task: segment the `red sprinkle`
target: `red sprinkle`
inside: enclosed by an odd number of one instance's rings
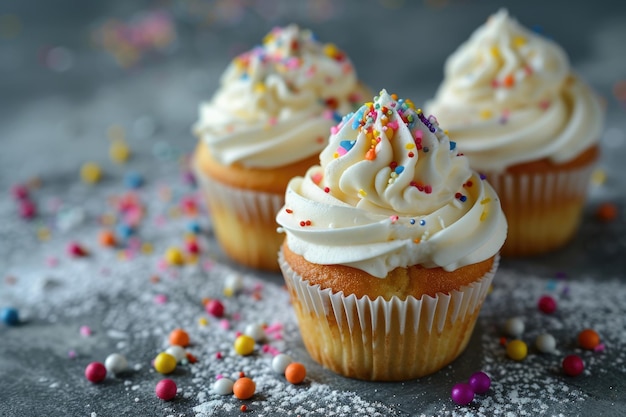
[[[552,297],[548,295],[545,295],[540,298],[538,302],[538,306],[539,310],[546,314],[551,314],[555,312],[557,307],[557,305],[556,300]]]

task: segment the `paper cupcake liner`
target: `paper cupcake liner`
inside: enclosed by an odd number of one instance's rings
[[[265,192],[236,188],[215,181],[196,169],[196,177],[212,217],[212,222],[216,238],[228,256],[240,263],[255,268],[278,271],[276,256],[284,237],[276,231],[277,227],[275,216],[284,204],[284,196]]]
[[[498,265],[498,257],[494,262],[492,270],[471,284],[452,291],[448,294],[439,293],[434,297],[425,295],[419,299],[410,296],[404,300],[394,297],[387,301],[382,297],[372,300],[366,296],[359,298],[311,284],[293,270],[285,260],[281,251],[279,255],[279,263],[295,309],[304,343],[311,357],[324,366],[344,376],[368,380],[403,380],[417,378],[434,372],[451,362],[460,355],[468,343],[481,307],[487,294]]]
[[[501,252],[504,256],[529,255],[544,253],[558,248],[566,244],[575,234],[579,226],[593,167],[588,165],[579,168],[560,171],[515,174],[507,173],[487,173],[487,181],[492,185],[499,197],[508,223],[508,232],[507,239]]]

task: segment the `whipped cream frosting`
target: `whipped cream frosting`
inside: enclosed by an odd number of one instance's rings
[[[325,147],[330,127],[337,123],[343,115],[355,109],[365,98],[360,96],[361,88],[352,64],[347,55],[332,44],[319,43],[311,31],[302,29],[295,25],[273,29],[264,39],[262,44],[236,57],[222,75],[219,87],[210,101],[200,104],[199,119],[193,127],[194,133],[206,142],[214,158],[224,165],[238,163],[246,167],[267,168],[286,165],[319,153]]]
[[[285,198],[285,205],[277,215],[279,230],[286,232],[289,249],[315,264],[340,264],[357,268],[382,279],[395,268],[416,265],[427,267],[440,267],[451,270],[488,259],[499,251],[506,237],[507,226],[497,195],[483,177],[470,169],[467,158],[461,155],[434,118],[428,118],[408,100],[398,99],[382,90],[372,103],[366,103],[355,112],[346,115],[338,125],[332,128],[328,146],[320,153],[320,165],[311,167],[304,177],[296,177],[289,182]]]
[[[444,79],[433,100],[425,105],[425,111],[434,114],[470,160],[473,168],[489,171],[501,171],[512,165],[545,158],[561,164],[570,161],[599,140],[603,126],[603,111],[596,94],[572,72],[567,55],[554,41],[526,29],[503,9],[492,16],[480,27],[447,59],[444,69]]]

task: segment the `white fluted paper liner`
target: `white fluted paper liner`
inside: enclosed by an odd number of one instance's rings
[[[215,181],[203,174],[200,170],[196,169],[195,174],[202,193],[211,212],[213,227],[217,240],[228,255],[236,261],[251,267],[269,270],[278,270],[276,255],[284,236],[277,233],[276,215],[284,203],[284,195],[237,188]]]
[[[447,294],[439,293],[434,297],[424,295],[420,299],[410,296],[404,301],[395,296],[388,301],[380,297],[374,300],[366,296],[359,298],[311,284],[292,270],[280,250],[279,261],[297,316],[304,344],[313,358],[324,366],[344,376],[370,380],[402,380],[420,377],[436,371],[452,361],[465,349],[473,330],[479,312],[497,268],[499,257],[495,260],[491,271],[468,286],[464,286]]]
[[[593,163],[576,169],[533,173],[487,173],[487,180],[494,188],[499,197],[508,222],[508,236],[502,251],[503,255],[529,255],[543,253],[557,248],[568,242],[576,232],[579,226],[593,168]]]

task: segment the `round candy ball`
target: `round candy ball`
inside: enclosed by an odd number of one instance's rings
[[[233,387],[233,392],[235,396],[239,399],[243,400],[251,398],[254,394],[256,389],[256,385],[254,381],[247,377],[243,377],[238,379],[234,382]]]
[[[490,387],[491,383],[491,379],[485,372],[480,371],[471,375],[469,379],[468,383],[473,391],[478,394],[482,394],[488,391]]]
[[[562,366],[563,370],[567,375],[572,376],[577,376],[581,374],[584,370],[584,362],[580,356],[572,354],[565,357],[562,362]]]
[[[84,372],[85,376],[90,382],[94,383],[98,383],[104,380],[107,372],[106,368],[103,363],[97,362],[93,362],[88,364]]]
[[[305,379],[306,375],[306,369],[304,365],[300,363],[296,362],[292,362],[286,367],[285,372],[285,379],[292,384],[299,384]]]
[[[535,341],[535,345],[538,350],[543,353],[551,353],[555,351],[556,347],[556,339],[551,335],[546,333],[538,336]]]
[[[474,392],[470,385],[466,383],[459,383],[454,385],[451,391],[451,397],[454,402],[459,405],[466,405],[470,403],[474,398]]]
[[[600,343],[600,338],[597,332],[591,329],[585,329],[578,334],[578,343],[581,348],[589,350],[594,350]]]
[[[557,307],[557,305],[556,300],[552,297],[548,295],[541,296],[538,302],[538,306],[539,310],[546,314],[551,314],[555,312]]]
[[[172,345],[177,345],[183,347],[187,347],[190,342],[190,338],[188,333],[184,329],[178,328],[171,331],[169,335],[169,343]]]
[[[212,388],[214,393],[221,395],[229,395],[233,393],[233,389],[234,381],[228,378],[222,377],[214,383]]]
[[[118,353],[113,353],[106,357],[104,365],[105,365],[107,371],[114,374],[119,373],[124,371],[128,368],[128,364],[126,358],[122,355]]]
[[[251,354],[254,350],[255,345],[255,341],[252,337],[245,335],[241,335],[236,338],[234,344],[234,348],[237,354],[244,356]]]
[[[174,371],[176,367],[177,362],[175,357],[170,354],[165,352],[160,352],[157,356],[154,361],[154,367],[156,371],[162,374],[168,374]]]
[[[253,323],[248,325],[247,325],[244,331],[244,334],[253,338],[255,341],[260,342],[264,340],[265,340],[266,336],[265,330],[263,328],[260,324]]]
[[[513,337],[518,337],[522,335],[525,329],[525,325],[522,319],[517,317],[514,317],[509,319],[505,322],[504,331],[509,335]]]
[[[275,372],[280,374],[284,374],[287,367],[287,366],[293,362],[292,358],[290,356],[286,354],[281,353],[277,355],[272,359],[272,368]]]
[[[169,379],[163,379],[156,384],[155,391],[157,397],[163,400],[168,401],[172,399],[176,396],[177,390],[177,385],[173,380]]]
[[[225,310],[224,306],[219,300],[213,299],[211,300],[210,300],[206,303],[205,308],[206,312],[211,315],[218,318],[223,317]]]
[[[0,320],[4,323],[9,326],[16,326],[19,322],[19,314],[17,309],[10,307],[5,307],[0,310]]]
[[[169,347],[168,347],[165,352],[173,356],[178,361],[176,362],[180,362],[184,359],[187,358],[187,354],[186,350],[182,347],[177,345],[173,345]]]
[[[527,355],[527,347],[526,343],[521,340],[517,339],[511,341],[507,344],[506,349],[507,356],[512,359],[519,361],[524,359]]]

